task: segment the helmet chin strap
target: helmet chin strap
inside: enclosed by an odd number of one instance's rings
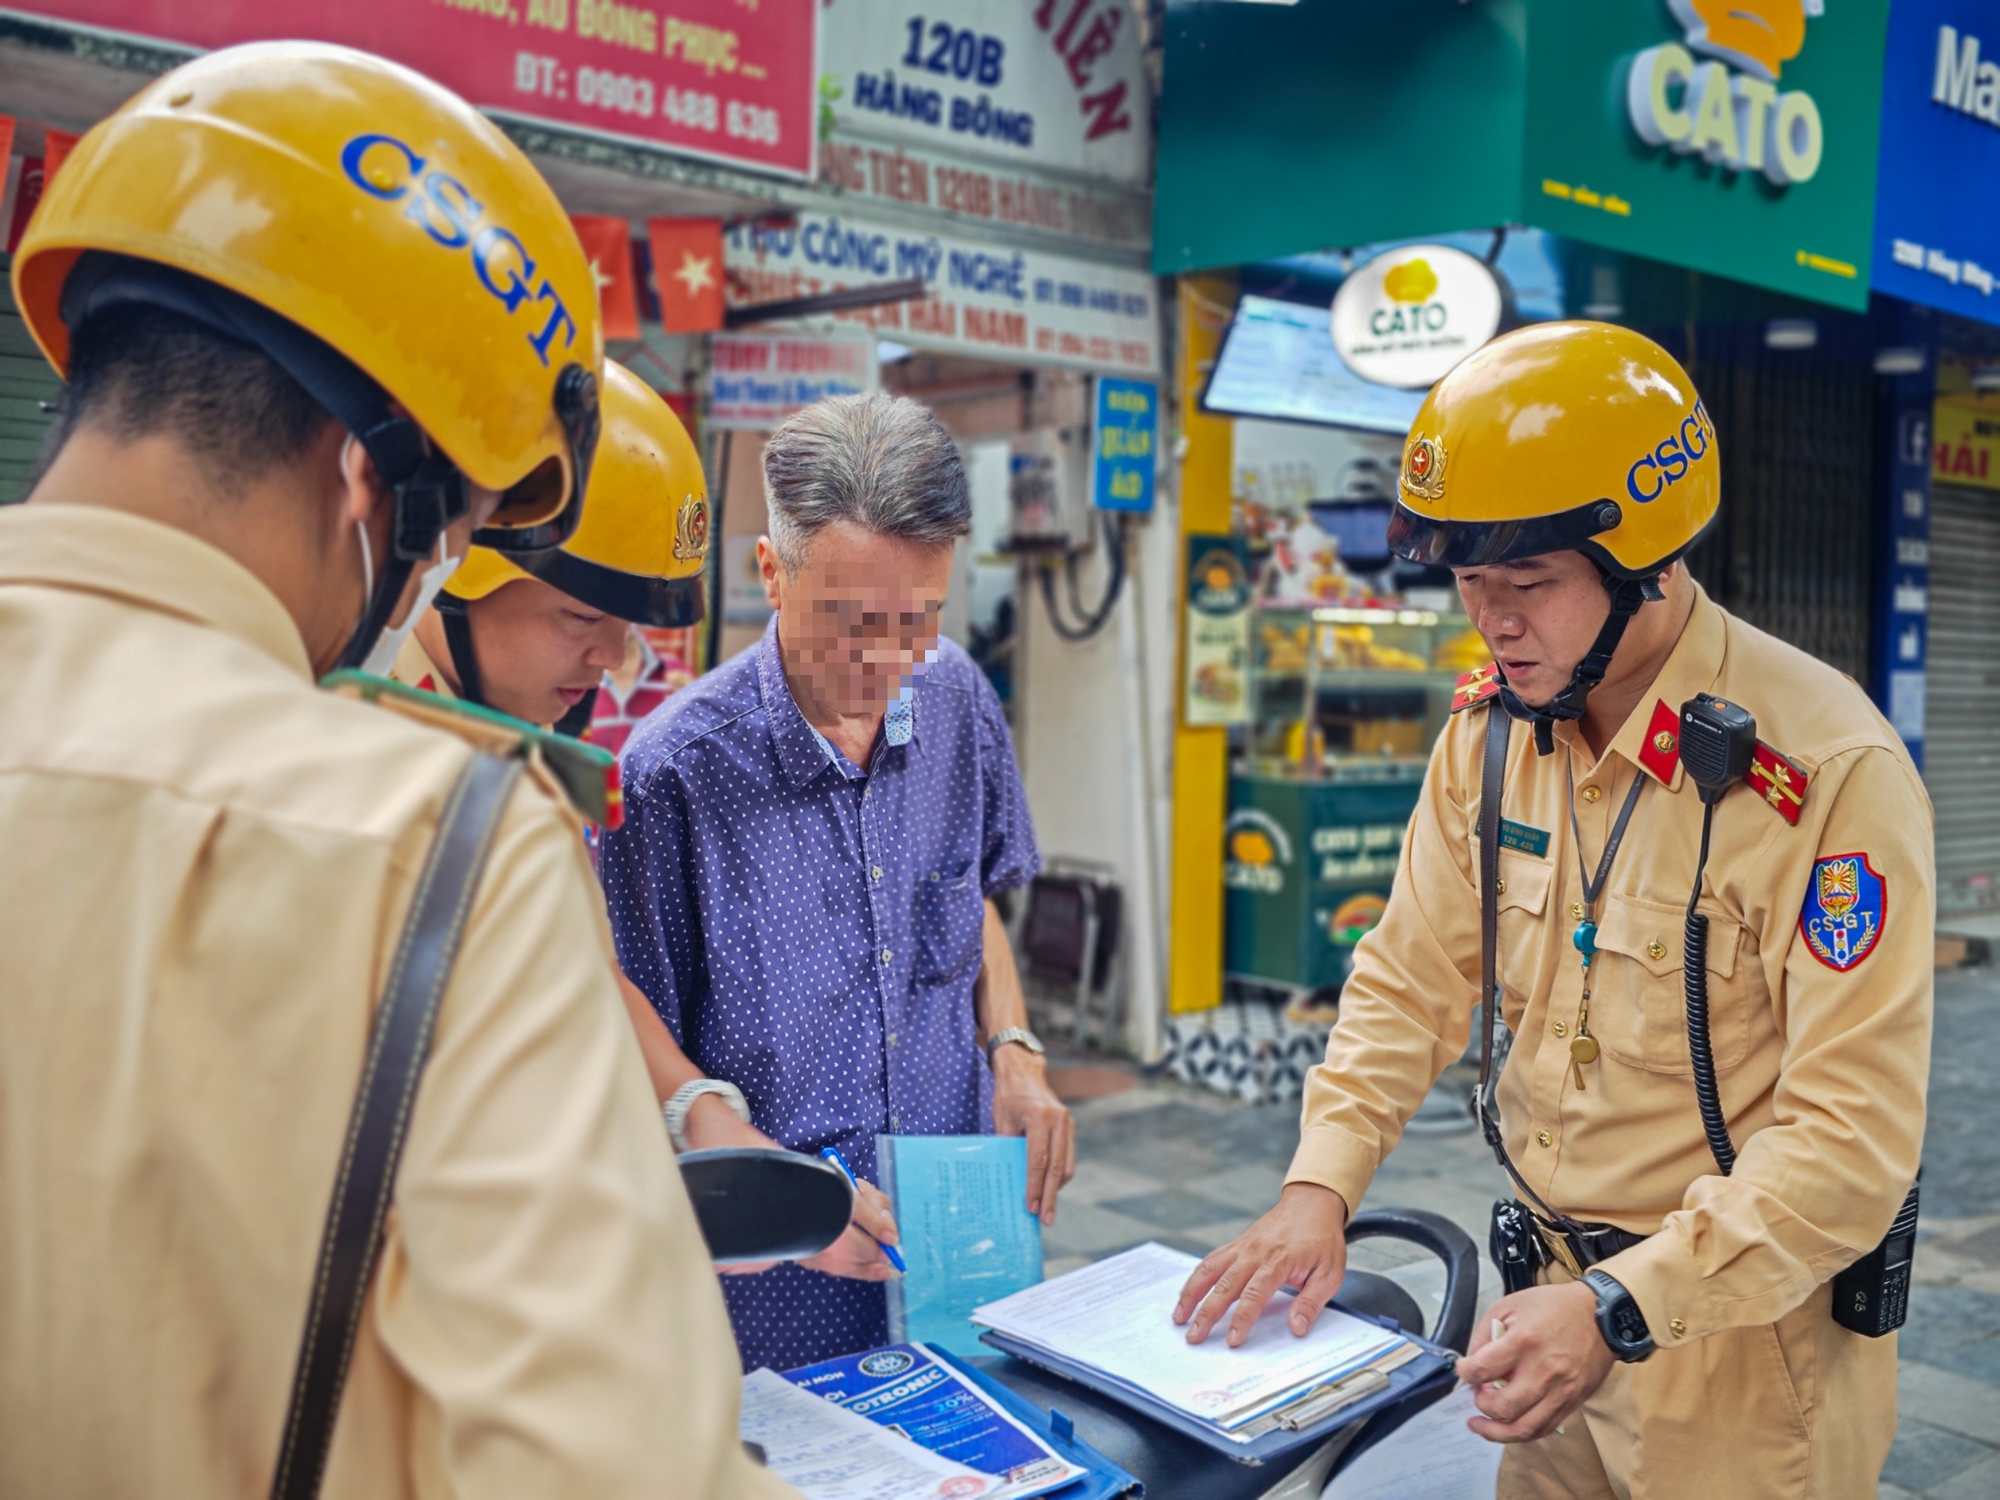
[[[1601,578],[1611,598],[1611,609],[1590,650],[1576,667],[1569,682],[1545,707],[1529,706],[1506,681],[1504,669],[1498,669],[1502,685],[1499,696],[1502,707],[1511,718],[1533,724],[1537,753],[1544,756],[1554,753],[1553,727],[1557,721],[1577,721],[1584,715],[1588,693],[1601,682],[1630,621],[1644,603],[1665,598],[1656,576],[1641,579],[1619,578],[1603,572]]]
[[[472,641],[468,609],[465,601],[447,592],[439,595],[435,602],[435,607],[440,618],[454,674],[457,678],[459,695],[462,700],[476,705],[487,706]]]

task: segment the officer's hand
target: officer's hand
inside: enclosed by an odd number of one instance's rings
[[[1472,1430],[1493,1442],[1532,1442],[1546,1436],[1575,1412],[1604,1381],[1616,1359],[1597,1328],[1595,1293],[1580,1283],[1534,1287],[1500,1299],[1481,1322],[1467,1356],[1457,1362],[1458,1378],[1473,1387],[1475,1405],[1483,1415],[1468,1422]],[[1506,1326],[1500,1337],[1491,1336],[1495,1320]]]
[[[1172,1315],[1176,1324],[1188,1324],[1187,1342],[1200,1344],[1235,1303],[1226,1340],[1232,1347],[1242,1344],[1269,1299],[1287,1284],[1298,1289],[1289,1322],[1294,1335],[1304,1335],[1339,1288],[1345,1270],[1347,1203],[1334,1191],[1305,1182],[1286,1185],[1278,1205],[1237,1239],[1206,1256],[1185,1284]]]
[[[872,1184],[864,1181],[858,1183],[853,1215],[849,1228],[828,1249],[801,1262],[806,1267],[836,1276],[867,1281],[887,1281],[898,1274],[880,1248],[881,1243],[898,1244],[898,1232],[888,1198]]]

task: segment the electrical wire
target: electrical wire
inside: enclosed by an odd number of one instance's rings
[[[1709,853],[1715,803],[1705,801],[1701,840],[1696,874],[1687,906],[1683,956],[1688,1034],[1695,1091],[1707,1142],[1723,1176],[1731,1174],[1736,1156],[1720,1102],[1709,1028],[1706,960],[1709,918],[1696,910]]]
[[[1099,634],[1110,619],[1123,588],[1127,573],[1126,546],[1128,533],[1126,517],[1120,512],[1116,517],[1106,513],[1102,519],[1109,571],[1102,598],[1094,608],[1084,606],[1079,581],[1079,552],[1069,552],[1064,559],[1063,567],[1069,603],[1081,622],[1066,621],[1059,606],[1055,588],[1053,564],[1045,563],[1039,566],[1040,590],[1051,626],[1062,640],[1073,642],[1087,641]]]

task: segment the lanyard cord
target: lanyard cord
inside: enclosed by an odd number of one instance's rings
[[[1579,825],[1575,811],[1574,769],[1566,764],[1569,784],[1569,812],[1579,865],[1579,875],[1587,911],[1594,916],[1597,899],[1602,892],[1646,780],[1644,773],[1634,770],[1634,781],[1622,806],[1600,858],[1594,877],[1587,873]]]

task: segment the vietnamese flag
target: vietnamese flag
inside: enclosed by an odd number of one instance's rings
[[[615,216],[571,215],[571,221],[587,255],[599,293],[604,335],[608,340],[635,339],[640,336],[629,224],[623,219]]]
[[[717,219],[654,218],[648,221],[647,230],[664,329],[673,335],[721,330],[724,322],[722,223]]]
[[[51,128],[46,130],[46,142],[44,154],[43,178],[44,188],[52,180],[80,138],[74,134]]]

